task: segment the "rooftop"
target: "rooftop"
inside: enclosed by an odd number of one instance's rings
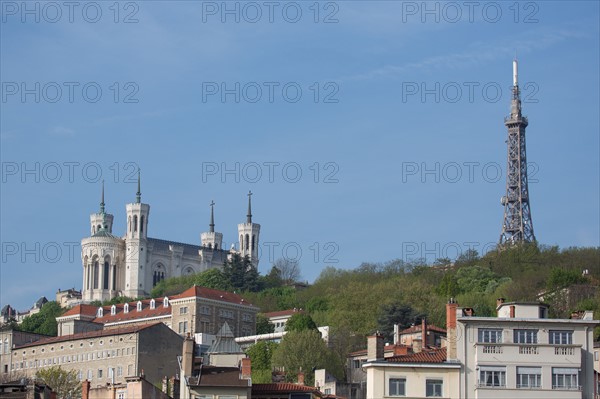
[[[43,339],[30,343],[28,343],[13,347],[16,349],[38,346],[47,344],[71,341],[81,339],[85,339],[127,334],[136,333],[145,329],[153,327],[163,323],[153,323],[139,326],[133,326],[116,329],[101,330],[83,333],[53,337]]]

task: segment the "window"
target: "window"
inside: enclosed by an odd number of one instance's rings
[[[102,378],[103,372],[103,370],[102,369],[98,369],[98,370],[97,374],[98,378]]]
[[[150,309],[155,309],[155,303],[156,305],[155,299],[151,299],[150,304]]]
[[[561,330],[550,330],[549,335],[549,343],[552,344],[557,344],[570,345],[573,343],[572,339],[573,331]]]
[[[252,317],[251,315],[247,313],[243,313],[242,316],[242,320],[246,322],[250,322],[252,321]]]
[[[443,385],[443,381],[441,380],[428,380],[430,379],[426,380],[426,397],[442,397]]]
[[[103,317],[103,308],[101,307],[99,307],[97,311],[97,317]]]
[[[389,396],[404,396],[406,395],[405,391],[406,379],[404,378],[390,378],[389,381]]]
[[[479,386],[488,387],[506,387],[506,367],[484,366],[480,366],[479,379]]]
[[[180,315],[187,314],[188,310],[188,308],[186,307],[182,307],[179,309],[180,311],[179,313]]]
[[[514,329],[514,343],[525,344],[538,344],[537,335],[538,330],[529,329]]]
[[[129,311],[129,304],[127,303],[125,303],[124,308],[124,313],[128,313]]]
[[[552,388],[555,389],[575,390],[579,389],[578,384],[578,368],[552,368]]]
[[[116,313],[116,305],[112,305],[111,308],[111,315],[115,315]]]
[[[233,311],[229,310],[225,310],[221,309],[220,311],[219,309],[219,316],[225,318],[233,319],[234,318],[234,314]]]
[[[489,343],[502,343],[502,329],[483,329],[479,328],[478,331],[478,342]]]
[[[200,313],[205,315],[209,315],[211,314],[210,307],[206,306],[201,306],[200,309]]]
[[[179,322],[179,334],[183,334],[187,332],[187,321],[182,321],[184,322]]]
[[[142,311],[142,302],[140,301],[138,301],[136,306],[136,310],[139,312]]]
[[[93,370],[88,370],[88,374],[87,379],[91,381],[93,378]]]
[[[517,388],[541,388],[541,367],[517,367]]]
[[[124,399],[126,398],[125,393],[126,392],[120,391],[118,392],[117,393],[117,399]]]
[[[168,297],[164,297],[163,302],[163,307],[168,307],[169,305],[169,301]]]
[[[123,372],[122,366],[118,366],[116,372],[117,377],[121,377]]]
[[[81,370],[79,370],[78,375],[78,380],[81,381],[83,380],[83,371]]]

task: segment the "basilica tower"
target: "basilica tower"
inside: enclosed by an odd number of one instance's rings
[[[146,287],[146,278],[145,280],[148,253],[147,242],[147,229],[150,206],[141,202],[141,194],[140,173],[138,170],[138,181],[136,197],[136,201],[126,205],[127,223],[127,231],[125,239],[126,252],[125,253],[125,280],[124,295],[134,298],[141,296],[152,287]]]
[[[248,194],[248,206],[246,223],[238,224],[239,246],[240,255],[243,257],[247,256],[250,258],[252,265],[256,268],[258,267],[259,259],[258,252],[260,225],[252,222],[251,197],[252,193],[251,190]]]
[[[217,249],[222,249],[223,234],[219,232],[215,232],[214,211],[214,201],[211,201],[210,205],[211,209],[209,228],[208,232],[201,233],[201,246],[205,248],[219,250]]]

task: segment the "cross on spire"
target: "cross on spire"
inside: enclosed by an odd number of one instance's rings
[[[100,213],[103,214],[105,213],[105,209],[104,192],[104,180],[102,180],[101,198],[100,207]]]
[[[247,219],[247,223],[252,223],[252,219],[251,204],[251,197],[253,194],[250,190],[248,194],[248,204]]]
[[[140,174],[141,171],[138,167],[138,173],[137,188],[136,199],[136,203],[141,203],[141,185],[140,181],[141,179]]]
[[[212,234],[214,231],[214,225],[215,227],[214,218],[214,207],[215,203],[213,199],[210,204],[211,210],[210,225],[209,223],[210,230],[209,230]]]

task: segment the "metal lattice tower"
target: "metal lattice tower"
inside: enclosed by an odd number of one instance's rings
[[[525,131],[528,124],[527,118],[522,115],[520,93],[518,83],[518,70],[517,61],[513,60],[513,84],[510,116],[505,117],[505,125],[508,130],[507,148],[508,146],[507,163],[506,195],[502,197],[501,203],[504,207],[504,216],[502,230],[500,237],[500,245],[513,244],[524,242],[535,242],[529,199],[526,151]]]

